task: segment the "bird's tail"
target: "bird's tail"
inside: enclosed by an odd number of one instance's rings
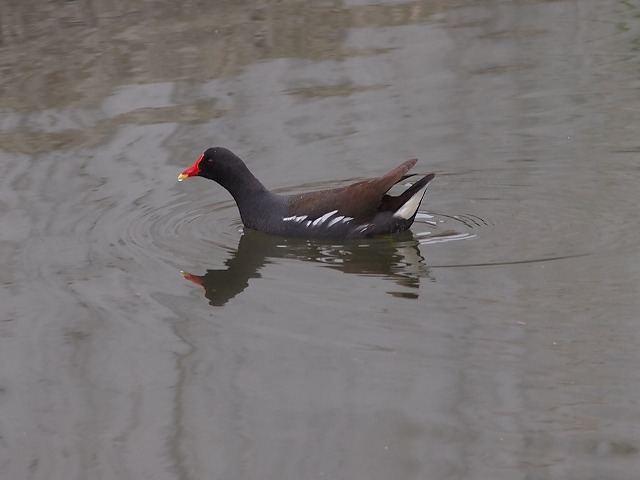
[[[436,176],[432,173],[422,178],[409,187],[407,190],[397,197],[393,198],[393,216],[408,220],[414,217],[425,193],[429,182]]]

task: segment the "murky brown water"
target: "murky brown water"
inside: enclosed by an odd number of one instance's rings
[[[0,478],[5,479],[509,479],[637,479],[640,471],[640,242],[638,235],[640,124],[639,79],[640,8],[633,3],[609,0],[364,2],[360,1],[204,2],[97,0],[0,2]],[[201,178],[177,184],[175,177],[209,145],[223,145],[237,152],[268,187],[287,192],[342,185],[347,181],[381,174],[404,159],[419,157],[418,172],[437,171],[412,231],[395,237],[353,242],[288,240],[242,230],[236,208],[225,190]]]

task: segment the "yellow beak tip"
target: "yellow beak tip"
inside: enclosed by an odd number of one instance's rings
[[[181,181],[187,178],[188,178],[188,176],[184,174],[180,174],[178,177],[178,181]]]

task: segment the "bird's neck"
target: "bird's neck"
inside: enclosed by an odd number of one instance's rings
[[[260,197],[269,193],[265,186],[245,167],[242,175],[236,175],[223,186],[231,193],[238,204],[254,197]]]
[[[279,207],[278,196],[272,193],[247,169],[243,175],[238,175],[231,181],[224,186],[230,192],[237,204],[243,223],[250,228],[259,229],[258,227],[268,214],[272,214]]]

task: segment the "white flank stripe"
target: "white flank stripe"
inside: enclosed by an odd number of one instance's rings
[[[307,218],[307,215],[304,215],[300,216],[292,216],[283,218],[283,221],[294,221],[299,223]]]
[[[327,226],[330,227],[339,222],[343,220],[344,218],[344,216],[338,216],[330,221]]]
[[[312,222],[312,226],[317,226],[321,224],[327,220],[336,213],[337,213],[338,209],[333,211],[329,212],[318,218]]]
[[[410,219],[414,214],[418,208],[427,187],[427,184],[417,192],[394,213],[393,216],[398,218],[402,218],[406,220]]]
[[[327,227],[331,227],[338,223],[348,223],[352,221],[353,219],[352,217],[338,216],[330,221],[327,226]]]

